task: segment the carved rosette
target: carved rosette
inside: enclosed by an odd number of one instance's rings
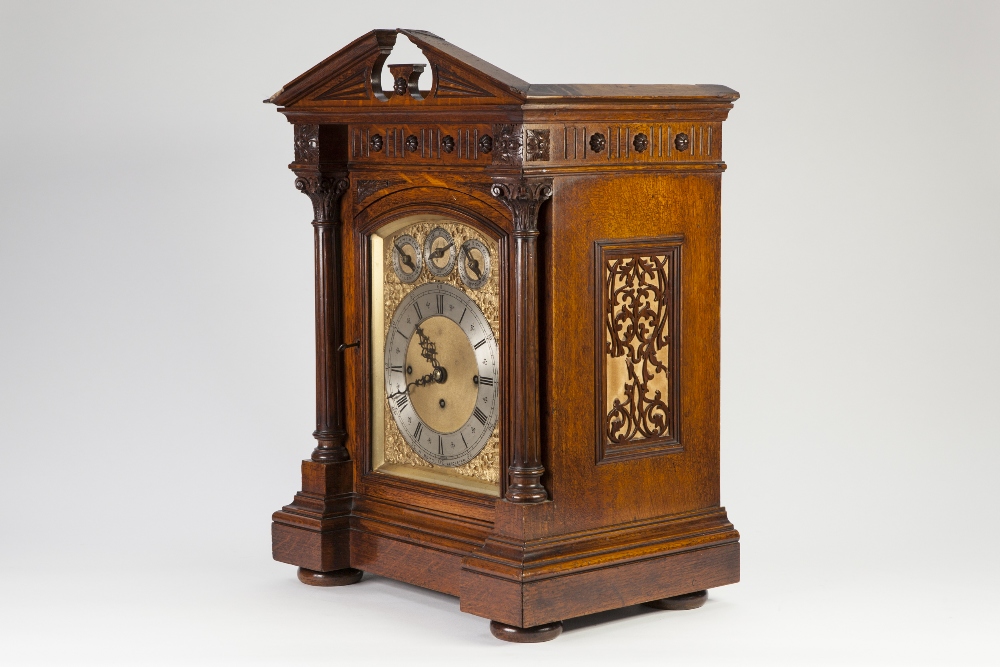
[[[493,154],[493,164],[512,165],[522,163],[522,142],[520,126],[511,124],[494,125]]]
[[[490,192],[511,211],[514,227],[513,260],[513,322],[512,359],[513,381],[512,404],[513,426],[511,434],[512,452],[505,498],[515,503],[538,503],[548,500],[547,490],[540,483],[545,470],[541,462],[540,424],[538,274],[538,215],[541,205],[553,195],[552,178],[507,178],[497,177]]]
[[[525,148],[526,161],[548,161],[550,158],[550,130],[546,129],[530,129],[526,131],[527,137]]]

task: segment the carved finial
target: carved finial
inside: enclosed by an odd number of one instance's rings
[[[395,64],[387,66],[393,78],[393,91],[395,96],[404,96],[408,94],[415,99],[423,99],[419,89],[418,81],[425,67],[423,64]]]

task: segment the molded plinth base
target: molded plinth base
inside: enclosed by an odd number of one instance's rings
[[[300,567],[297,573],[298,579],[303,583],[315,586],[340,586],[353,584],[359,582],[362,578],[364,573],[360,570],[352,568],[347,568],[326,572],[319,572]]]
[[[646,606],[659,609],[672,610],[688,610],[700,607],[706,602],[708,596],[707,589],[686,594],[650,601],[643,604]]]
[[[561,634],[563,627],[562,623],[558,621],[528,628],[520,628],[495,621],[491,621],[490,626],[491,633],[497,638],[505,641],[519,643],[533,643],[549,641]]]

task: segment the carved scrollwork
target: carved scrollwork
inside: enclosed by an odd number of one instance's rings
[[[633,241],[599,241],[598,276],[602,294],[597,305],[599,354],[602,371],[599,376],[599,399],[604,406],[598,420],[599,440],[598,459],[643,455],[677,450],[680,446],[678,436],[678,393],[677,380],[679,310],[678,305],[679,243],[652,239],[640,239]]]
[[[397,184],[397,181],[383,180],[369,180],[363,179],[357,181],[356,198],[356,202],[360,203],[377,192]]]
[[[624,398],[615,397],[606,416],[606,436],[611,443],[621,443],[637,438],[658,438],[669,434],[672,416],[667,404],[667,392],[653,387],[654,380],[661,379],[668,384],[671,371],[657,353],[671,343],[667,314],[670,310],[671,298],[665,256],[633,255],[606,260],[606,283],[607,313],[605,322],[607,337],[605,352],[612,358],[625,357],[627,378],[623,388]]]

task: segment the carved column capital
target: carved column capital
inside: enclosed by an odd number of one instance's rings
[[[296,169],[295,187],[310,198],[314,211],[314,224],[339,223],[339,206],[341,197],[348,190],[349,182],[345,173],[329,173],[317,171]]]
[[[523,177],[519,178],[503,177],[495,177],[490,193],[507,207],[512,213],[515,230],[515,235],[522,234],[538,234],[538,212],[541,205],[553,195],[552,178],[548,177]]]

